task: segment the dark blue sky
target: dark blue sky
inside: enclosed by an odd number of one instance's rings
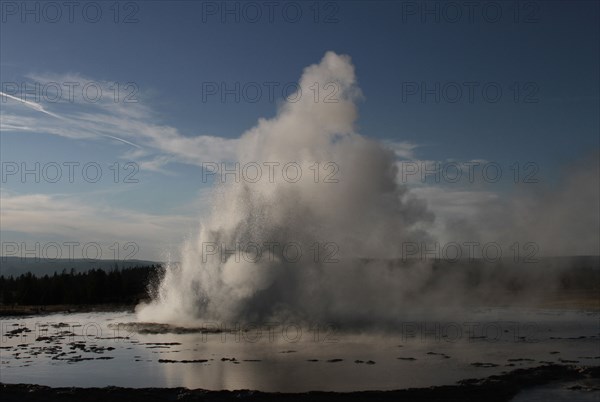
[[[97,81],[135,83],[136,95],[155,125],[172,127],[185,137],[205,135],[235,139],[262,117],[274,116],[285,85],[297,81],[305,67],[319,61],[328,50],[351,56],[364,97],[360,104],[358,127],[361,134],[375,138],[416,144],[415,157],[425,160],[488,160],[504,164],[537,162],[546,181],[552,181],[560,167],[599,147],[600,2],[594,1],[484,1],[470,9],[469,2],[409,1],[277,2],[271,22],[266,2],[227,2],[234,14],[219,15],[224,2],[160,1],[119,2],[117,17],[114,2],[95,1],[90,14],[99,7],[103,13],[96,24],[81,14],[86,2],[77,2],[72,23],[62,3],[60,21],[53,24],[54,10],[45,8],[45,2],[27,2],[33,14],[21,15],[22,2],[2,1],[0,67],[4,93],[8,83],[72,76]],[[49,135],[42,125],[27,132],[13,131],[5,124],[2,131],[2,160],[66,159],[75,154],[84,159],[113,160],[124,151],[124,143],[87,141],[62,135]],[[180,206],[190,204],[201,187],[188,185],[199,168],[174,157],[171,167],[182,180],[157,172],[140,172],[148,181],[114,198],[115,206],[138,203],[140,210],[154,212],[173,207],[173,193]],[[256,103],[242,96],[239,102],[205,94],[207,82],[233,87],[237,81],[241,86],[256,82],[264,91]],[[28,194],[54,191],[87,193],[85,186],[59,187],[2,183],[3,189]],[[3,100],[1,109],[14,116],[23,107]],[[277,82],[276,101],[269,100],[264,82]],[[421,94],[422,85],[430,89],[439,85],[439,103],[435,93]],[[48,110],[59,113],[59,104],[46,105]],[[263,14],[256,23],[251,21],[257,9]],[[292,21],[298,8],[303,13],[296,23]],[[128,14],[133,23],[123,23]],[[498,88],[502,91],[492,103]],[[20,111],[26,117],[32,110]]]
[[[114,24],[107,2],[100,23],[87,23],[75,11],[75,22],[69,25],[65,11],[61,23],[38,23],[18,23],[18,16],[8,15],[2,29],[2,80],[7,81],[29,72],[51,73],[75,72],[91,78],[112,81],[135,81],[167,122],[189,135],[201,133],[235,137],[254,124],[258,117],[274,115],[274,106],[265,95],[259,103],[201,101],[202,83],[209,81],[235,83],[274,81],[284,83],[296,81],[305,66],[315,62],[329,49],[352,56],[366,101],[361,107],[360,125],[365,135],[406,140],[432,145],[427,150],[432,158],[567,158],[598,143],[599,4],[594,1],[520,2],[520,23],[515,23],[515,1],[485,2],[474,8],[471,20],[466,5],[457,8],[463,15],[458,23],[447,20],[455,15],[452,8],[443,8],[444,2],[363,1],[335,2],[339,11],[321,1],[321,20],[331,13],[338,23],[314,22],[313,2],[299,2],[303,15],[298,23],[285,22],[282,7],[274,7],[273,23],[268,22],[267,7],[260,3],[263,16],[257,24],[249,21],[251,10],[242,13],[241,2],[229,2],[231,8],[239,7],[239,24],[231,14],[223,24],[219,15],[208,14],[205,2],[179,1],[136,2],[140,9],[134,14],[139,23]],[[438,105],[430,95],[423,104],[418,95],[402,100],[402,82],[424,82],[428,85],[470,82],[480,83],[471,105],[465,92],[455,105],[442,99]],[[535,83],[537,104],[514,103],[514,83],[522,87],[531,82]],[[479,90],[486,82],[500,83],[503,93],[498,104],[487,103]],[[495,23],[493,11],[500,4],[502,15]],[[424,7],[438,12],[420,15]],[[495,4],[490,8],[484,13],[483,4]],[[522,89],[523,97],[535,89]],[[121,9],[122,17],[133,9]],[[416,14],[408,13],[416,6]]]

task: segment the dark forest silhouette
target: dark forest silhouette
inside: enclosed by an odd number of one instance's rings
[[[79,273],[73,269],[52,275],[36,276],[29,272],[16,277],[11,276],[7,277],[0,276],[0,303],[4,305],[42,305],[75,304],[101,304],[105,303],[126,304],[134,304],[143,299],[149,298],[149,287],[154,283],[161,269],[160,265],[153,265],[121,269],[115,268],[109,271],[101,269],[95,269]]]

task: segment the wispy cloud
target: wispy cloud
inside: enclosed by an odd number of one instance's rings
[[[184,235],[196,226],[188,216],[173,214],[166,215],[146,213],[130,209],[116,208],[99,201],[91,202],[87,197],[69,196],[54,194],[17,194],[3,189],[0,198],[2,206],[0,213],[3,232],[13,232],[26,234],[31,238],[42,238],[49,235],[56,241],[98,242],[107,244],[133,242],[140,246],[140,255],[146,258],[158,258],[167,248],[177,246],[182,240]]]
[[[22,133],[57,136],[75,141],[112,141],[119,157],[136,162],[141,170],[173,175],[168,166],[174,163],[201,166],[203,162],[234,160],[237,141],[210,135],[186,136],[174,127],[161,123],[157,113],[139,99],[135,102],[124,102],[123,94],[118,94],[118,102],[111,87],[113,83],[91,80],[79,75],[45,75],[27,76],[28,81],[43,85],[49,83],[65,83],[80,88],[90,81],[108,95],[94,102],[82,98],[82,91],[74,91],[72,95],[53,101],[42,96],[38,99],[17,91],[0,93],[0,131],[3,135],[18,135]],[[4,234],[11,233],[7,240],[23,237],[29,239],[51,238],[57,241],[134,242],[140,245],[140,257],[159,259],[163,252],[175,251],[185,235],[197,227],[197,217],[202,211],[202,201],[195,200],[192,207],[191,200],[183,200],[184,210],[166,212],[162,214],[144,212],[142,207],[120,208],[111,205],[109,199],[119,188],[104,189],[111,194],[97,197],[86,189],[68,194],[44,193],[34,189],[33,193],[21,194],[6,188],[2,188],[0,217]]]
[[[185,136],[177,128],[159,123],[155,112],[138,99],[129,99],[133,102],[126,102],[123,94],[115,95],[110,82],[94,81],[78,75],[70,75],[37,75],[27,77],[39,84],[62,82],[80,88],[90,81],[100,87],[103,93],[110,95],[93,102],[83,98],[80,91],[73,91],[73,95],[69,98],[50,103],[55,111],[50,111],[48,105],[29,101],[24,97],[2,93],[4,106],[0,116],[0,130],[4,132],[30,132],[54,135],[81,140],[92,140],[100,138],[109,138],[138,149],[135,154],[139,163],[151,170],[160,171],[167,163],[176,162],[200,166],[205,161],[234,160],[237,140],[208,135]],[[29,109],[40,113],[29,113],[23,106]]]
[[[419,147],[419,145],[408,141],[402,141],[386,140],[382,142],[386,147],[392,150],[398,158],[403,159],[414,159],[415,157],[414,150]]]

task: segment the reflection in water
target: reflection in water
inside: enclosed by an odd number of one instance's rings
[[[1,381],[7,383],[36,383],[55,386],[189,387],[217,390],[252,389],[268,391],[297,392],[312,390],[350,391],[355,390],[382,390],[450,384],[466,378],[483,377],[519,368],[555,363],[597,366],[600,362],[598,347],[598,313],[533,310],[509,310],[495,309],[471,313],[454,322],[406,321],[395,331],[383,333],[351,333],[324,327],[317,334],[314,327],[299,328],[282,325],[240,328],[218,333],[202,333],[203,325],[192,331],[156,325],[134,323],[135,315],[127,313],[60,314],[2,320]]]

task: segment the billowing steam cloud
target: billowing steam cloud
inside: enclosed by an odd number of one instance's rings
[[[347,327],[392,325],[419,311],[439,313],[465,305],[502,304],[523,299],[532,300],[544,292],[552,298],[559,292],[564,260],[502,261],[497,264],[466,263],[446,264],[423,258],[406,259],[406,245],[434,244],[441,239],[457,242],[498,242],[508,255],[511,244],[531,242],[541,249],[537,256],[598,254],[598,158],[597,154],[562,180],[558,190],[515,195],[504,201],[489,201],[473,207],[469,219],[442,213],[435,229],[433,214],[425,202],[399,183],[397,161],[393,151],[355,132],[356,102],[361,96],[349,57],[328,52],[319,64],[306,67],[297,90],[272,119],[262,119],[239,139],[238,166],[207,163],[203,174],[216,180],[212,214],[202,225],[198,235],[184,245],[180,265],[168,266],[151,303],[138,306],[138,317],[141,321],[185,323],[203,320],[226,322],[299,320],[342,323]],[[428,199],[434,207],[446,198]],[[595,258],[581,262],[598,266]]]
[[[168,268],[153,303],[138,308],[139,319],[147,321],[185,321],[196,318],[227,321],[238,320],[255,320],[290,316],[314,319],[372,320],[396,313],[404,288],[414,286],[429,276],[427,266],[412,270],[410,275],[395,275],[383,265],[368,259],[400,258],[402,242],[422,240],[424,225],[434,218],[425,205],[396,182],[395,154],[376,143],[356,133],[353,125],[357,116],[356,102],[360,95],[350,58],[328,52],[320,63],[306,68],[299,83],[299,89],[271,120],[261,119],[256,126],[241,137],[238,155],[243,177],[218,175],[222,182],[216,190],[212,215],[202,226],[198,237],[186,244],[180,266]],[[262,169],[262,176],[257,180],[258,166]]]

